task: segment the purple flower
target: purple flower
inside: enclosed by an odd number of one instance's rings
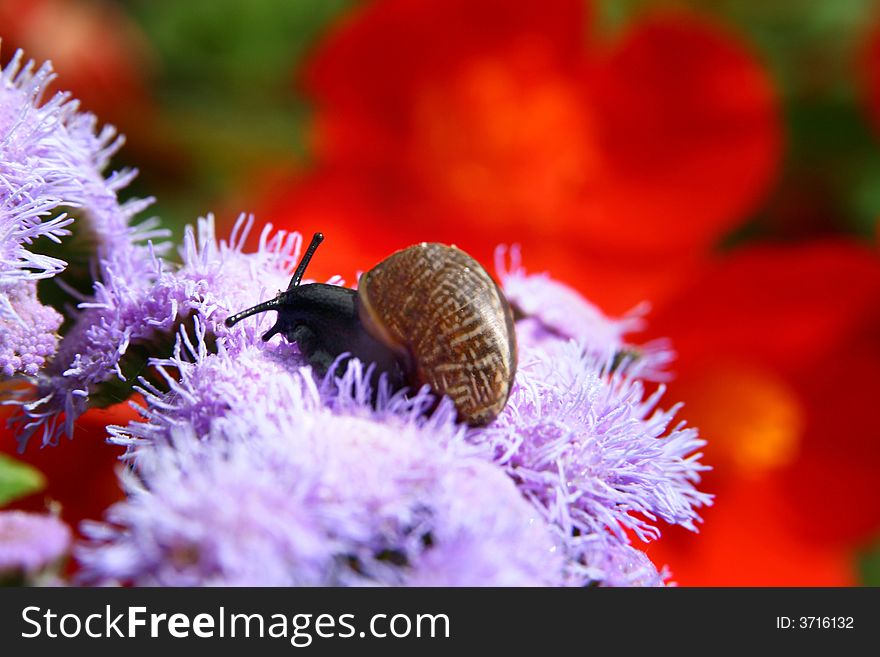
[[[79,105],[65,93],[59,93],[43,104],[41,98],[54,76],[48,63],[36,70],[33,62],[24,63],[20,50],[0,73],[0,318],[5,330],[0,333],[0,367],[6,377],[20,373],[34,377],[56,350],[61,316],[54,310],[43,306],[37,298],[34,281],[59,275],[68,265],[63,260],[40,253],[42,238],[58,243],[71,234],[72,213],[87,222],[96,240],[95,262],[114,270],[118,276],[132,284],[147,250],[137,242],[167,233],[154,230],[156,221],[147,221],[137,227],[129,226],[130,219],[151,202],[135,200],[120,205],[116,194],[134,177],[135,171],[116,171],[106,178],[101,173],[123,141],[109,125],[97,132],[95,116],[77,111]]]
[[[568,584],[578,585],[596,583],[611,587],[656,587],[665,586],[669,574],[665,569],[660,573],[645,553],[606,534],[599,533],[585,536],[581,538],[568,538],[569,542],[574,549],[570,552],[570,556],[576,556],[577,560],[576,564],[570,561]]]
[[[424,411],[434,402],[425,390],[410,397],[382,392],[375,407],[370,406],[369,371],[353,360],[342,377],[316,381],[294,346],[280,340],[264,345],[253,330],[239,330],[218,339],[216,354],[206,347],[207,326],[197,320],[193,334],[182,328],[173,357],[156,362],[171,391],[145,387],[145,421],[111,429],[112,441],[129,446],[136,473],[125,478],[129,498],[109,511],[107,524],[87,527],[93,543],[80,549],[79,558],[90,580],[184,585],[205,584],[448,584],[535,585],[561,583],[562,562],[549,528],[501,470],[463,441],[464,428],[456,424],[453,408],[446,402],[428,419]]]
[[[698,516],[695,509],[712,501],[695,487],[705,466],[700,465],[698,449],[704,444],[693,429],[671,424],[677,406],[668,411],[656,409],[663,389],[646,398],[642,383],[618,372],[609,375],[608,364],[574,341],[548,352],[541,347],[525,347],[521,352],[521,364],[508,406],[490,427],[469,433],[471,441],[491,448],[496,462],[505,468],[527,498],[537,505],[565,543],[571,566],[570,575],[577,582],[604,581],[607,575],[591,553],[597,536],[603,550],[628,544],[627,531],[647,542],[659,536],[658,519],[694,530]]]
[[[68,526],[54,516],[29,513],[18,511],[0,511],[0,581],[24,579],[29,580],[58,564],[67,554],[71,545],[72,534]]]
[[[441,475],[446,493],[439,502],[440,514],[447,522],[434,525],[432,550],[421,550],[414,562],[414,568],[406,583],[412,586],[498,586],[561,585],[564,564],[561,553],[550,529],[533,507],[517,492],[510,479],[488,463],[474,461],[466,465],[460,460],[444,469]]]
[[[161,383],[141,382],[144,421],[110,429],[111,442],[127,446],[136,475],[128,476],[129,498],[108,514],[108,524],[91,526],[92,543],[80,552],[91,581],[119,580],[140,583],[218,583],[555,584],[657,585],[664,579],[643,553],[629,545],[628,531],[646,541],[659,535],[658,520],[695,529],[697,508],[711,499],[698,491],[700,441],[693,429],[669,426],[675,411],[656,411],[660,393],[646,398],[635,367],[611,367],[624,333],[598,314],[592,331],[565,338],[555,336],[521,344],[520,370],[508,407],[490,428],[468,431],[455,423],[455,411],[446,399],[429,415],[434,401],[427,388],[408,395],[380,389],[374,405],[369,370],[352,360],[343,376],[316,380],[295,346],[279,338],[264,344],[260,338],[271,319],[260,315],[229,331],[221,322],[229,313],[269,296],[266,284],[283,289],[301,242],[285,233],[270,241],[265,231],[259,252],[245,256],[240,249],[247,227],[241,218],[231,245],[215,240],[211,219],[200,221],[198,239],[188,230],[181,268],[167,271],[159,263],[152,291],[113,316],[167,318],[161,329],[179,328],[171,357],[150,359]],[[544,285],[529,293],[543,295],[551,281],[543,276]],[[298,488],[280,476],[294,472]],[[429,497],[413,497],[412,482]],[[275,494],[281,489],[289,505],[280,505]],[[573,295],[556,299],[586,304]],[[472,503],[481,494],[488,496],[485,505]],[[271,528],[280,516],[285,530]],[[333,504],[315,491],[330,492]]]
[[[667,340],[656,340],[636,347],[625,339],[626,334],[641,331],[645,326],[644,316],[649,308],[647,303],[640,304],[621,319],[612,319],[574,290],[546,274],[527,275],[522,265],[519,247],[515,246],[509,249],[500,246],[495,253],[496,267],[505,295],[515,310],[518,342],[525,347],[540,346],[551,353],[573,339],[599,361],[611,363],[615,370],[625,371],[631,376],[649,380],[665,380],[668,376],[665,370],[674,357]]]
[[[130,395],[133,375],[126,372],[129,358],[139,370],[148,356],[162,356],[163,344],[170,351],[177,328],[185,318],[196,316],[209,326],[212,332],[222,336],[229,332],[221,323],[232,309],[255,302],[256,294],[265,293],[265,286],[286,287],[290,264],[296,257],[302,241],[298,234],[279,233],[269,240],[270,226],[263,232],[258,253],[244,256],[241,249],[253,221],[252,217],[240,217],[230,243],[215,239],[213,216],[198,221],[197,232],[188,227],[181,252],[182,266],[169,265],[150,250],[151,258],[142,262],[135,286],[127,276],[118,276],[116,270],[108,266],[105,281],[95,283],[94,299],[78,305],[82,311],[77,322],[64,339],[53,363],[47,370],[16,421],[23,426],[18,438],[22,449],[34,432],[42,429],[42,445],[55,444],[62,431],[72,437],[75,419],[99,398],[106,397],[119,401]],[[115,394],[114,384],[121,386],[121,393]]]
[[[423,416],[426,396],[384,395],[375,410],[357,398],[368,388],[369,375],[354,361],[340,381],[320,387],[295,354],[287,365],[287,344],[264,349],[231,339],[214,355],[205,350],[203,328],[189,347],[177,349],[180,378],[167,396],[146,391],[148,422],[113,428],[114,441],[131,445],[135,469],[124,478],[128,498],[111,509],[104,524],[90,524],[84,529],[93,540],[77,552],[88,581],[175,585],[423,585],[542,585],[562,583],[562,562],[551,531],[504,473],[463,441],[463,431],[447,406],[429,420]],[[329,408],[322,397],[336,389],[336,403]]]
[[[54,353],[57,346],[56,332],[62,323],[62,316],[50,307],[41,305],[37,299],[35,281],[21,281],[0,291],[0,343],[0,375],[10,377],[18,373],[35,376]]]
[[[516,585],[561,583],[562,562],[549,529],[504,473],[463,440],[464,428],[456,424],[452,406],[444,402],[430,418],[424,412],[434,402],[425,390],[409,397],[384,390],[371,407],[370,372],[353,360],[342,377],[316,381],[295,346],[279,340],[264,344],[249,326],[218,338],[216,353],[207,349],[208,326],[197,319],[191,332],[182,327],[173,357],[155,361],[169,387],[167,394],[151,386],[144,387],[146,421],[111,428],[112,441],[129,446],[136,473],[127,476],[128,499],[109,511],[108,523],[87,528],[93,543],[81,549],[80,560],[91,581],[179,584],[474,584]]]
[[[666,575],[659,574],[644,554],[628,545],[630,532],[646,542],[659,536],[658,520],[696,530],[697,508],[711,503],[711,497],[696,490],[701,470],[699,449],[703,444],[694,429],[670,425],[678,406],[664,412],[657,408],[664,387],[646,398],[642,381],[663,380],[673,355],[665,340],[635,347],[626,340],[626,334],[642,329],[645,306],[618,320],[610,319],[571,289],[545,275],[525,275],[517,248],[511,250],[508,264],[506,250],[499,248],[495,260],[505,292],[517,312],[517,335],[520,348],[520,367],[508,406],[492,427],[470,433],[473,442],[491,448],[495,459],[517,482],[522,492],[538,506],[557,531],[568,556],[570,584],[598,582],[608,585],[649,585],[662,583]]]

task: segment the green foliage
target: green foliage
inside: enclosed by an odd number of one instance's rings
[[[132,10],[161,56],[164,66],[162,84],[177,94],[201,97],[231,91],[243,102],[258,102],[285,94],[297,64],[331,21],[354,4],[353,0],[213,0],[189,0],[182,2],[141,0],[132,4]]]
[[[862,585],[875,587],[880,586],[880,539],[878,539],[872,547],[864,551],[859,557],[858,563],[861,582]]]
[[[45,485],[45,478],[40,472],[28,465],[0,453],[0,507],[16,499],[40,491]]]
[[[181,2],[150,0],[129,0],[129,11],[155,50],[158,61],[151,87],[162,108],[162,140],[176,149],[177,166],[169,166],[164,178],[157,176],[156,168],[141,164],[143,178],[135,182],[132,193],[157,196],[158,202],[152,211],[180,238],[183,225],[226,202],[245,174],[261,171],[267,166],[306,158],[305,136],[309,117],[308,104],[297,88],[296,77],[302,61],[334,20],[355,4],[354,0],[192,0]]]

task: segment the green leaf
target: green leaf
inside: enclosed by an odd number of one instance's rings
[[[45,485],[45,478],[39,471],[28,465],[0,453],[0,507],[17,498],[25,496],[41,490]]]

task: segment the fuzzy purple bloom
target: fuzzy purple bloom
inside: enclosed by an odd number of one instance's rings
[[[646,542],[659,537],[658,519],[696,531],[697,508],[711,503],[711,497],[695,489],[705,467],[699,463],[699,449],[704,443],[693,429],[669,425],[679,406],[663,412],[657,408],[664,387],[646,399],[642,381],[662,381],[668,376],[665,369],[674,356],[665,340],[635,346],[624,337],[643,328],[643,306],[617,321],[609,318],[570,288],[544,275],[527,275],[521,266],[518,249],[498,250],[495,260],[504,290],[519,316],[516,326],[520,352],[520,369],[508,406],[492,426],[472,433],[472,441],[490,447],[496,460],[517,481],[523,493],[537,505],[559,533],[567,551],[571,584],[660,585],[666,576],[659,574],[644,554],[629,545],[629,532]]]
[[[42,369],[48,359],[54,354],[57,347],[56,333],[62,322],[62,316],[50,307],[41,305],[37,299],[36,285],[35,281],[22,281],[4,288],[0,286],[0,334],[0,375],[10,377],[20,372],[33,377]]]
[[[118,276],[116,269],[106,268],[106,281],[96,282],[94,298],[79,305],[81,312],[77,322],[66,336],[51,367],[44,373],[30,403],[24,406],[18,420],[23,427],[19,438],[22,449],[35,431],[42,430],[42,445],[55,444],[62,432],[72,437],[74,420],[88,408],[102,388],[129,379],[123,370],[124,359],[137,347],[144,345],[154,353],[164,342],[172,344],[179,323],[192,314],[203,319],[218,336],[228,333],[222,322],[232,307],[251,302],[267,282],[282,286],[292,260],[297,256],[301,240],[298,234],[279,233],[268,240],[270,226],[263,233],[258,254],[246,259],[240,251],[253,217],[241,217],[229,243],[215,239],[213,216],[199,220],[197,233],[188,227],[180,254],[184,264],[179,267],[168,264],[150,249],[150,259],[141,262],[137,285],[132,285],[129,276]]]
[[[571,585],[598,584],[608,587],[661,587],[666,585],[669,574],[666,569],[658,570],[645,553],[606,534],[594,534],[579,541],[569,538],[569,570],[567,584]],[[577,559],[576,566],[572,567],[573,558]]]
[[[573,340],[579,343],[598,360],[614,363],[617,370],[625,371],[631,376],[654,381],[665,380],[668,376],[665,369],[675,356],[666,340],[657,340],[638,346],[629,342],[625,336],[642,330],[645,325],[644,316],[649,308],[647,303],[641,304],[619,320],[610,318],[570,287],[553,279],[546,273],[529,275],[522,266],[519,246],[508,248],[502,246],[495,250],[495,265],[505,295],[517,313],[517,340],[524,347],[539,346],[551,352]]]
[[[132,317],[163,307],[171,329],[174,317],[191,317],[179,329],[171,357],[151,359],[160,383],[142,382],[144,421],[110,429],[111,442],[127,446],[137,475],[128,477],[129,499],[113,508],[107,524],[90,526],[93,541],[79,553],[91,581],[129,581],[139,583],[211,583],[554,584],[660,585],[665,577],[629,542],[628,531],[646,541],[659,536],[658,520],[695,529],[696,509],[711,499],[695,489],[700,470],[696,430],[670,425],[674,412],[655,410],[661,393],[647,398],[634,373],[652,370],[636,366],[612,368],[609,363],[624,342],[624,330],[597,313],[591,328],[567,339],[555,334],[521,344],[520,371],[508,406],[491,427],[465,431],[447,399],[429,416],[433,400],[427,388],[408,396],[381,388],[373,405],[369,371],[353,360],[342,378],[315,379],[296,346],[280,338],[264,343],[259,338],[271,322],[259,315],[229,331],[221,322],[231,312],[268,296],[265,282],[283,288],[301,241],[283,233],[270,241],[265,231],[258,254],[240,253],[248,223],[241,218],[231,245],[216,241],[211,220],[200,221],[198,238],[188,231],[182,268],[166,271],[160,263],[152,293],[130,304]],[[517,299],[542,322],[548,321],[530,295],[578,306],[587,303],[575,295],[551,297],[544,293],[553,282],[544,276],[536,287],[521,287]],[[270,508],[281,508],[291,535],[270,528]],[[295,471],[298,488],[273,473]],[[413,501],[412,482],[431,499]],[[292,506],[280,506],[274,494],[281,488]],[[209,530],[220,517],[229,519],[228,529]],[[314,491],[331,492],[332,510]],[[212,489],[234,491],[229,497],[209,494]],[[426,503],[431,521],[416,516]],[[264,555],[253,564],[247,555],[252,552]],[[481,494],[488,496],[484,505],[472,503]]]
[[[711,503],[711,497],[695,489],[703,469],[698,450],[704,443],[693,429],[671,424],[677,406],[666,412],[657,408],[663,388],[646,399],[642,383],[618,372],[610,375],[607,362],[597,358],[585,347],[573,341],[550,352],[540,347],[525,347],[521,352],[521,365],[508,405],[493,425],[470,434],[472,442],[492,448],[494,458],[518,484],[522,493],[539,507],[567,544],[571,567],[569,575],[577,582],[605,581],[607,574],[590,554],[598,540],[604,551],[628,547],[628,531],[644,542],[659,537],[658,519],[695,530],[696,508]]]
[[[19,50],[5,68],[0,67],[0,320],[6,329],[0,335],[0,367],[6,377],[19,373],[34,376],[56,350],[61,315],[38,302],[33,281],[54,277],[66,269],[67,262],[41,253],[48,241],[59,243],[71,234],[72,213],[82,216],[96,239],[96,258],[130,280],[143,257],[136,241],[166,233],[154,231],[155,221],[149,221],[136,228],[129,225],[130,219],[151,202],[147,200],[120,204],[116,194],[134,177],[135,171],[118,171],[105,178],[101,172],[123,142],[110,125],[98,131],[95,116],[78,112],[78,103],[65,93],[58,93],[44,104],[41,98],[54,77],[49,63],[35,70],[34,62],[25,63]]]
[[[188,350],[190,360],[179,364],[189,370],[168,396],[146,392],[149,422],[114,428],[114,441],[131,445],[136,469],[124,479],[129,498],[111,509],[104,524],[91,524],[85,529],[93,541],[77,552],[88,581],[175,585],[459,585],[549,585],[562,583],[562,562],[551,531],[503,472],[465,443],[449,407],[429,421],[422,416],[426,397],[387,396],[376,411],[357,398],[366,389],[368,377],[355,362],[334,386],[340,396],[336,408],[327,408],[308,367],[290,370],[278,363],[279,353],[238,344],[211,355],[195,344]],[[219,375],[214,391],[207,383]]]
[[[29,513],[18,511],[0,511],[0,580],[13,576],[32,577],[42,570],[55,565],[69,553],[72,540],[72,534],[68,526],[54,516]]]
[[[259,317],[231,331],[221,323],[231,311],[256,302],[268,280],[284,288],[301,241],[283,233],[270,241],[264,231],[259,253],[244,257],[240,249],[250,222],[241,218],[232,245],[216,242],[211,219],[199,223],[199,238],[188,231],[182,268],[157,275],[152,297],[131,305],[133,314],[159,298],[159,307],[193,319],[180,326],[173,355],[152,360],[164,388],[142,381],[145,421],[110,429],[112,443],[127,445],[137,474],[125,477],[129,498],[109,511],[107,524],[88,527],[93,542],[78,552],[89,581],[177,584],[375,584],[462,583],[463,573],[470,573],[473,584],[528,585],[561,583],[562,563],[551,532],[505,474],[463,441],[464,429],[455,423],[454,409],[446,402],[428,419],[424,414],[434,401],[425,389],[412,397],[381,391],[375,408],[371,406],[370,374],[352,361],[343,377],[316,381],[296,346],[279,339],[265,345],[260,338],[268,318]]]

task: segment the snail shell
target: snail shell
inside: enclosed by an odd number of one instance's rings
[[[496,283],[478,262],[458,248],[437,243],[422,243],[394,253],[362,276],[358,284],[359,314],[367,331],[400,354],[407,363],[412,385],[416,388],[427,383],[436,393],[448,395],[453,401],[462,420],[474,426],[487,424],[501,412],[509,396],[517,366],[517,353],[513,315],[509,304]]]

